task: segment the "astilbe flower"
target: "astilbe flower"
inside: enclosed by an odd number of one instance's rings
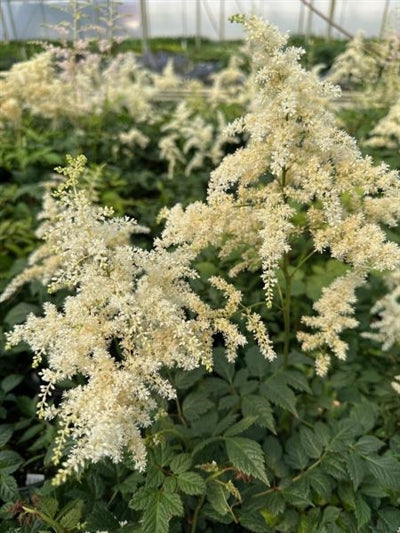
[[[193,203],[185,209],[178,205],[165,212],[166,224],[160,243],[164,248],[179,245],[188,246],[197,253],[209,246],[216,247],[220,257],[232,261],[231,276],[244,269],[255,270],[260,269],[265,288],[267,307],[271,306],[276,293],[282,294],[277,275],[279,268],[289,277],[289,266],[298,267],[305,258],[296,256],[295,246],[301,236],[314,245],[311,253],[325,253],[347,265],[348,273],[324,290],[321,300],[313,306],[319,316],[304,318],[304,322],[313,332],[300,334],[299,339],[304,350],[316,354],[318,374],[325,374],[329,365],[329,352],[343,360],[348,345],[339,338],[343,329],[356,326],[357,322],[352,316],[357,287],[364,283],[366,275],[373,269],[383,271],[398,268],[400,260],[400,250],[397,244],[387,241],[381,224],[396,225],[400,215],[399,175],[382,164],[375,167],[371,158],[362,156],[353,138],[338,128],[334,117],[327,109],[327,101],[338,95],[338,88],[319,80],[315,73],[306,72],[300,65],[301,49],[286,46],[287,38],[272,26],[253,16],[244,20],[253,68],[257,97],[250,111],[231,125],[230,133],[242,133],[249,138],[247,144],[226,157],[212,173],[206,201]]]
[[[358,88],[363,87],[367,82],[372,83],[376,82],[378,75],[378,68],[377,61],[370,50],[368,50],[366,44],[363,32],[359,31],[347,44],[345,50],[336,57],[328,74],[327,79],[331,82],[346,86],[349,88]]]
[[[156,396],[173,399],[175,392],[161,372],[164,367],[178,367],[189,370],[203,364],[211,369],[213,335],[220,332],[226,341],[229,358],[234,358],[238,347],[246,342],[230,319],[240,302],[241,296],[230,284],[216,277],[212,281],[213,285],[226,295],[226,305],[219,309],[212,308],[200,300],[190,288],[189,280],[197,275],[189,268],[194,255],[188,247],[181,247],[172,252],[159,247],[147,252],[130,244],[130,235],[144,230],[133,220],[112,218],[112,209],[96,206],[79,186],[79,179],[84,170],[85,158],[81,156],[76,159],[69,158],[69,166],[58,171],[66,175],[66,182],[57,189],[55,198],[46,200],[42,236],[45,242],[31,260],[31,267],[4,292],[2,299],[9,297],[20,284],[30,279],[40,279],[53,291],[64,287],[70,290],[61,310],[49,302],[45,303],[43,316],[29,315],[24,324],[16,326],[8,335],[8,344],[13,345],[25,340],[34,351],[34,366],[45,365],[39,372],[43,382],[38,409],[39,415],[45,419],[59,418],[59,430],[54,449],[54,462],[60,466],[55,482],[62,482],[70,472],[78,470],[88,462],[108,457],[117,463],[126,451],[130,453],[139,469],[143,469],[146,461],[145,445],[140,429],[151,424],[157,405]],[[66,379],[75,381],[75,386],[64,391],[60,403],[56,406],[51,400],[52,392]],[[63,452],[68,448],[67,458],[63,460]]]
[[[400,151],[400,98],[390,108],[386,116],[385,116],[380,120],[378,122],[372,130],[365,144],[366,146],[394,149]]]

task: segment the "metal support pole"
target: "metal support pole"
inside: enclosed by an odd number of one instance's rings
[[[149,44],[149,31],[148,20],[146,0],[140,0],[141,23],[142,29],[142,50],[143,54],[147,55],[150,51]]]
[[[195,44],[196,50],[199,50],[201,45],[201,0],[196,0],[196,29]]]
[[[220,0],[220,6],[219,35],[219,41],[225,41],[225,4],[224,0]]]
[[[331,0],[330,2],[329,19],[327,29],[327,39],[328,41],[331,39],[332,35],[332,30],[334,19],[334,15],[336,0]]]
[[[383,14],[381,23],[380,32],[380,38],[382,38],[385,32],[387,21],[390,0],[386,0],[385,2]]]

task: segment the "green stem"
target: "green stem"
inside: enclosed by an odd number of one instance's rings
[[[287,368],[288,364],[288,360],[290,349],[290,328],[291,298],[291,277],[288,270],[288,254],[285,254],[283,260],[282,267],[282,271],[284,276],[285,282],[285,287],[283,307],[284,333],[284,346],[283,350],[284,364],[284,368]]]
[[[206,494],[203,494],[199,499],[198,503],[196,507],[193,515],[190,533],[195,533],[197,525],[198,517],[205,500]]]
[[[24,506],[23,508],[25,512],[26,513],[35,515],[39,517],[41,521],[53,528],[56,533],[63,533],[66,531],[65,530],[61,525],[46,514],[36,509]]]

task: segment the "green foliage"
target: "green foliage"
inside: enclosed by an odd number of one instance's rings
[[[393,375],[400,374],[398,350],[385,354],[354,331],[349,337],[351,349],[345,364],[336,365],[325,380],[314,375],[313,361],[293,349],[286,369],[281,356],[273,363],[266,362],[255,345],[246,346],[236,364],[228,363],[216,337],[212,373],[201,367],[189,372],[177,370],[169,376],[177,392],[177,400],[162,405],[166,413],[146,433],[149,452],[146,473],[136,473],[128,457],[118,466],[108,461],[92,465],[78,478],[69,480],[63,487],[53,488],[50,481],[54,473],[49,460],[55,427],[36,418],[35,409],[39,387],[38,374],[30,368],[31,356],[23,345],[8,353],[4,348],[4,332],[24,320],[29,312],[37,313],[48,296],[38,284],[33,283],[19,291],[0,311],[2,323],[0,354],[0,533],[27,533],[107,530],[111,533],[222,532],[238,531],[304,533],[387,533],[400,527],[400,441],[398,430],[400,399],[389,386]],[[159,122],[144,126],[152,142],[131,156],[112,153],[113,135],[121,124],[129,125],[129,117],[123,113],[117,117],[105,112],[101,117],[89,117],[72,131],[65,122],[56,130],[49,130],[47,121],[25,119],[22,132],[7,131],[0,150],[0,166],[9,172],[8,182],[0,184],[0,288],[4,288],[13,275],[22,270],[27,257],[37,244],[34,232],[42,191],[37,182],[48,178],[54,166],[63,163],[64,153],[86,152],[93,164],[91,177],[102,167],[101,179],[92,178],[101,203],[113,206],[117,214],[130,214],[151,228],[151,235],[142,242],[146,247],[161,228],[155,219],[161,208],[180,202],[184,204],[203,198],[210,168],[205,167],[189,177],[168,181],[166,165],[158,160],[155,147],[160,137]],[[293,324],[319,298],[322,288],[345,270],[337,261],[314,256],[294,274],[291,287]],[[200,274],[195,286],[214,304],[220,296],[207,287],[207,278],[220,272],[213,250],[205,251],[195,265]],[[380,112],[369,110],[362,114],[344,110],[339,116],[347,129],[363,140]],[[257,306],[264,296],[255,275],[246,273],[237,277],[247,305]],[[375,279],[369,292],[362,292],[357,318],[362,326],[369,322],[369,305],[382,294],[381,282]],[[315,40],[306,61],[330,63],[342,44],[333,50]],[[231,47],[204,47],[195,58],[211,58],[226,61],[232,51]],[[283,343],[283,325],[273,309],[268,316],[279,343]],[[376,149],[374,156],[398,165],[398,154]],[[43,473],[45,482],[26,487],[26,474]],[[178,43],[151,43],[154,50],[167,44],[175,52]],[[298,252],[307,253],[306,244],[300,243]],[[53,295],[54,301],[61,306],[62,295]]]

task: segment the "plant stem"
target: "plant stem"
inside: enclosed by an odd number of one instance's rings
[[[204,503],[205,498],[206,494],[203,494],[199,499],[199,500],[194,512],[191,526],[190,533],[195,533],[196,530],[198,517],[201,509]]]
[[[288,364],[288,359],[290,348],[290,323],[291,301],[291,277],[288,270],[288,255],[289,254],[285,253],[282,264],[282,271],[284,276],[285,282],[285,288],[283,306],[284,333],[284,346],[283,350],[284,364],[284,368],[287,368]]]

